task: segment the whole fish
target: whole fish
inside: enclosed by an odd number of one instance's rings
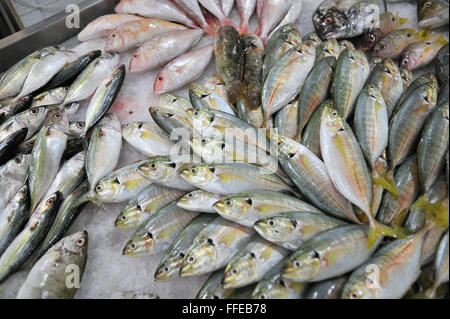
[[[292,1],[292,3],[288,11],[284,17],[272,31],[269,36],[269,37],[281,27],[287,24],[292,23],[296,23],[302,12],[303,5],[303,1]]]
[[[107,113],[112,105],[120,90],[125,79],[125,75],[126,73],[124,64],[116,68],[110,77],[108,77],[101,82],[91,100],[86,112],[86,121],[85,119],[86,126],[84,131],[83,138],[93,126]]]
[[[315,205],[324,211],[333,215],[353,221],[358,222],[350,202],[343,197],[333,185],[333,181],[330,177],[331,173],[327,172],[326,165],[303,145],[285,137],[278,136],[278,148],[280,164],[304,195]]]
[[[221,26],[230,25],[232,25],[232,22],[228,19],[228,15],[224,13],[224,8],[222,5],[221,0],[198,0],[199,3],[213,15],[219,20]]]
[[[122,13],[135,14],[146,17],[170,21],[178,22],[183,24],[192,28],[196,28],[197,27],[194,22],[190,20],[184,12],[176,6],[176,4],[169,0],[121,0],[119,4],[115,8],[115,13]]]
[[[113,172],[101,179],[95,188],[95,194],[99,201],[103,203],[119,203],[126,202],[132,199],[152,183],[137,172],[138,169],[145,161],[138,161]]]
[[[182,175],[184,169],[189,166],[183,159],[174,159],[170,156],[154,156],[143,162],[138,168],[138,173],[153,183],[168,187],[186,191],[193,191],[195,188],[185,181]]]
[[[303,131],[303,135],[300,143],[310,150],[310,151],[320,159],[322,158],[320,148],[320,134],[321,118],[323,111],[327,106],[333,108],[334,104],[333,100],[326,100],[317,108],[310,118]]]
[[[374,47],[372,52],[372,56],[373,56],[385,59],[387,58],[396,59],[400,58],[402,53],[406,47],[412,44],[428,40],[431,35],[427,30],[423,30],[417,33],[414,29],[408,28],[404,29],[398,29],[390,32],[383,37]]]
[[[432,299],[436,294],[436,290],[440,285],[449,281],[449,234],[448,230],[441,240],[435,257],[434,264],[434,279],[432,287],[427,291],[427,295]]]
[[[187,226],[200,214],[197,213],[189,212],[177,207],[176,202],[172,202],[148,218],[144,223],[140,225],[127,243],[123,250],[123,255],[134,257],[138,257],[146,255],[155,255],[167,250],[173,242],[183,230]]]
[[[180,172],[180,176],[186,181],[193,186],[204,190],[210,192],[223,195],[229,195],[239,192],[243,192],[255,190],[265,190],[293,192],[292,187],[288,185],[279,177],[267,169],[250,164],[244,163],[218,163],[216,164],[202,164],[189,166],[185,168]]]
[[[165,206],[178,199],[186,193],[179,190],[168,188],[154,184],[147,187],[134,198],[128,202],[126,206],[122,209],[115,222],[115,227],[125,229],[136,228],[142,224],[148,218]]]
[[[331,229],[320,234],[307,241],[287,259],[282,273],[282,277],[296,282],[316,282],[340,276],[354,269],[367,261],[376,250],[381,240],[378,240],[372,248],[368,249],[369,227],[363,226],[350,225]]]
[[[157,36],[174,31],[183,31],[188,30],[185,26],[167,21],[155,19],[139,19],[141,20],[132,21],[122,24],[111,32],[108,36],[106,41],[105,50],[107,52],[124,52],[130,49],[137,47],[154,38]]]
[[[333,77],[332,92],[336,109],[344,119],[348,119],[352,112],[357,98],[370,74],[370,69],[368,61],[365,55],[362,51],[357,51],[349,49],[345,49],[341,54],[337,62]]]
[[[21,153],[11,160],[2,166],[0,166],[0,209],[3,209],[10,200],[19,190],[25,183],[27,179],[29,162],[31,157],[29,154]]]
[[[188,17],[206,32],[212,35],[213,35],[215,31],[212,27],[208,25],[197,0],[173,0],[176,4],[179,7],[185,12]]]
[[[84,42],[90,40],[98,38],[106,37],[112,31],[118,27],[122,24],[130,21],[134,21],[144,19],[141,17],[136,15],[128,14],[110,14],[108,15],[101,16],[91,22],[79,33],[77,37],[80,42]]]
[[[56,48],[51,46],[36,51],[32,53],[18,62],[5,72],[0,79],[0,101],[9,98],[14,98],[20,93],[29,74],[33,68],[40,60],[42,58],[51,53],[56,51]]]
[[[441,84],[442,84],[449,81],[449,45],[447,44],[440,49],[436,58],[436,73],[439,80]]]
[[[276,113],[275,118],[274,127],[278,130],[278,134],[284,136],[294,139],[296,137],[298,130],[298,102],[294,102],[289,104],[285,107]]]
[[[178,89],[192,82],[201,75],[211,60],[213,55],[213,45],[208,45],[182,55],[175,59],[163,68],[155,80],[154,87],[154,93],[159,94],[164,93]]]
[[[37,255],[40,257],[44,255],[49,249],[58,243],[64,236],[86,205],[88,201],[87,195],[89,190],[89,185],[87,181],[85,181],[74,190],[61,204],[53,222],[41,244]]]
[[[167,281],[175,279],[179,277],[179,271],[180,269],[187,250],[199,232],[213,221],[216,217],[212,215],[202,214],[194,219],[177,237],[170,247],[167,249],[158,266],[154,276],[155,281]]]
[[[445,156],[448,152],[449,138],[449,108],[448,101],[438,106],[429,117],[424,126],[417,150],[419,175],[423,192],[427,193],[440,175],[445,161]]]
[[[332,57],[326,57],[316,63],[305,80],[299,94],[298,103],[298,132],[295,138],[297,141],[301,141],[301,135],[305,126],[314,112],[319,106],[319,105],[325,101],[328,96],[335,66],[336,66],[336,58]]]
[[[69,266],[77,266],[79,271],[79,278],[81,281],[87,260],[88,240],[88,234],[85,230],[66,237],[61,240],[44,255],[37,262],[32,268],[25,281],[18,292],[17,299],[72,299],[77,290],[76,285],[70,286],[67,283]]]
[[[175,58],[185,53],[199,41],[203,35],[203,31],[198,29],[191,29],[193,30],[173,31],[162,34],[142,44],[132,56],[130,62],[129,69],[131,73],[137,73],[149,71],[159,67],[165,65]]]
[[[29,73],[23,85],[21,92],[17,95],[16,99],[27,96],[45,86],[61,69],[74,61],[77,57],[73,51],[67,51],[57,50],[46,55],[39,59],[39,61],[34,64]]]
[[[379,13],[380,15],[381,2],[377,0],[344,0],[324,0],[317,8],[313,15],[313,23],[316,31],[322,39],[326,39],[335,38],[339,39],[356,37],[362,34],[367,30],[372,29],[377,23]]]
[[[86,173],[90,185],[90,189],[92,192],[100,179],[109,174],[115,169],[118,163],[120,155],[122,144],[121,125],[117,117],[113,113],[109,113],[94,126],[86,156]]]
[[[8,248],[9,244],[14,240],[15,236],[19,233],[29,217],[30,216],[29,211],[29,197],[28,186],[24,185],[17,193],[8,203],[5,208],[1,208],[0,221],[0,257],[7,248]]]
[[[226,87],[228,100],[231,104],[235,104],[242,96],[243,85],[241,81],[243,73],[244,61],[243,49],[244,50],[243,42],[240,37],[238,32],[232,26],[225,26],[218,30],[214,42],[214,51],[216,63],[216,73],[223,81]]]
[[[257,285],[252,294],[252,299],[302,299],[308,285],[303,283],[298,283],[288,280],[281,278],[281,273],[286,262],[286,258],[285,258],[272,268],[262,279]]]
[[[23,128],[15,132],[4,140],[5,141],[0,142],[0,165],[4,164],[13,158],[17,153],[15,150],[18,144],[19,145],[24,141],[27,135],[28,128]]]
[[[189,95],[191,103],[195,108],[202,109],[213,109],[228,113],[235,116],[235,111],[233,106],[229,104],[227,100],[225,100],[215,92],[199,84],[195,83],[191,83],[189,90]]]
[[[201,190],[196,190],[185,195],[179,198],[177,202],[177,206],[182,208],[186,210],[199,212],[210,213],[214,213],[216,212],[213,205],[222,198],[222,196]]]
[[[279,214],[269,217],[257,221],[253,227],[258,233],[262,237],[268,241],[290,250],[297,250],[304,242],[325,231],[334,228],[346,225],[347,223],[323,214],[304,211],[293,211]]]
[[[224,288],[240,288],[257,282],[263,278],[266,274],[269,271],[284,258],[289,254],[288,250],[282,248],[270,243],[256,235],[255,235],[249,243],[235,254],[225,269],[222,283]]]
[[[236,289],[227,289],[223,288],[221,281],[223,276],[224,269],[220,269],[212,273],[211,274],[197,294],[195,299],[227,299]]]
[[[392,12],[387,12],[380,15],[379,19],[379,23],[378,27],[376,27],[365,32],[362,37],[361,49],[365,51],[370,51],[383,36],[392,31],[397,29],[408,21],[408,18],[401,18],[398,13],[394,16]]]
[[[414,70],[425,66],[431,63],[435,59],[441,48],[448,44],[448,43],[442,35],[435,39],[429,39],[428,41],[416,43],[408,46],[402,54],[400,66],[401,67],[411,70]]]
[[[436,28],[445,25],[449,23],[449,2],[446,0],[433,0],[429,1],[425,0],[419,0],[417,6],[418,26],[421,28]]]
[[[67,144],[68,123],[65,116],[60,113],[55,113],[51,119],[41,128],[32,151],[28,173],[28,183],[30,188],[31,206],[33,212],[51,185],[58,172],[62,157]]]
[[[244,34],[248,33],[249,21],[254,12],[256,8],[256,0],[236,0],[236,6],[239,13],[241,22],[240,25],[240,34]]]
[[[17,100],[17,101],[13,99],[8,99],[1,101],[0,102],[0,125],[1,125],[7,120],[13,116],[24,111],[29,108],[29,103],[32,99],[32,97],[31,96],[27,96]]]
[[[33,97],[30,108],[52,105],[58,104],[62,104],[70,88],[66,87],[61,87],[52,90],[46,91],[34,97]]]
[[[169,155],[172,147],[174,146],[174,142],[170,140],[168,134],[166,133],[155,124],[148,122],[133,122],[122,126],[122,137],[134,148],[146,156]]]
[[[367,84],[371,84],[377,86],[381,91],[382,96],[387,108],[388,116],[390,117],[392,113],[404,90],[404,85],[401,73],[395,62],[391,59],[385,59],[382,63],[377,65],[373,70],[370,75],[369,79],[367,80]]]
[[[386,225],[390,225],[393,223],[398,225],[402,225],[402,221],[405,217],[405,214],[416,199],[420,191],[420,185],[418,171],[417,156],[415,155],[408,159],[401,165],[399,167],[394,176],[398,193],[398,198],[389,193],[385,193],[382,200],[377,218],[380,222]]]
[[[57,193],[45,198],[42,201],[33,212],[28,222],[20,233],[15,238],[0,258],[0,283],[4,282],[7,278],[18,270],[28,258],[39,244],[44,237],[50,227],[56,213],[57,208],[59,205],[59,194]]]
[[[260,11],[260,15],[258,21],[258,31],[256,34],[262,39],[265,44],[267,44],[269,34],[278,24],[285,16],[288,12],[292,4],[291,0],[286,1],[282,0],[265,0],[262,4]]]
[[[392,118],[390,123],[389,140],[388,155],[391,162],[391,167],[394,168],[403,162],[413,150],[426,119],[436,107],[437,91],[437,84],[434,82],[430,82],[421,85],[408,95],[403,102],[397,106],[397,111]]]
[[[119,64],[119,54],[115,54],[105,53],[90,63],[75,80],[70,87],[69,91],[65,97],[63,105],[71,104],[70,103],[82,101],[90,97],[96,90],[104,79],[108,78]]]
[[[249,227],[253,227],[259,220],[271,217],[278,214],[293,211],[303,211],[318,214],[322,214],[320,210],[309,204],[297,198],[282,193],[271,191],[261,190],[235,194],[218,200],[213,206],[214,210],[223,217],[236,223]]]
[[[186,256],[183,260],[180,272],[181,277],[194,276],[208,273],[224,267],[230,262],[234,254],[245,246],[251,239],[255,232],[251,229],[238,225],[219,217],[202,229],[195,238],[192,244],[187,250]]]
[[[264,83],[262,94],[262,104],[264,111],[264,126],[267,127],[270,116],[287,105],[298,95],[307,76],[314,65],[315,55],[315,45],[310,41],[304,42],[300,45],[287,51],[276,63],[270,71]]]
[[[24,128],[28,130],[25,139],[27,140],[30,138],[40,129],[47,117],[48,111],[47,107],[39,107],[37,108],[33,108],[24,111],[12,117],[3,123],[0,127],[0,143],[4,141],[15,133]]]
[[[419,274],[421,249],[425,232],[423,230],[421,233],[411,236],[407,239],[398,239],[388,244],[382,248],[362,266],[358,268],[351,274],[349,279],[344,288],[341,298],[346,299],[398,299],[402,297],[416,280]],[[378,275],[374,276],[373,270],[376,269]]]
[[[345,276],[335,278],[331,279],[320,282],[313,285],[308,289],[304,299],[339,299],[345,284],[347,281],[347,277]]]

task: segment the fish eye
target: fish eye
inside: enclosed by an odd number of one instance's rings
[[[31,109],[31,113],[34,115],[35,115],[39,112],[38,111],[36,108],[32,108],[34,109]]]
[[[351,293],[350,296],[351,299],[358,299],[359,298],[359,294],[358,293],[354,291],[354,292]]]
[[[233,274],[237,274],[238,272],[239,271],[235,268],[233,268],[232,271]]]
[[[294,264],[295,267],[298,268],[300,267],[300,262],[299,261],[295,261]]]
[[[408,64],[409,60],[408,58],[404,58],[402,62],[402,64]]]
[[[196,172],[197,174],[197,169],[196,168],[192,168],[191,171],[191,173],[195,174]]]
[[[162,77],[158,77],[159,82],[160,81],[163,81],[163,78]]]
[[[225,203],[226,205],[230,207],[232,204],[233,203],[229,200],[228,199]]]
[[[124,214],[121,218],[122,220],[126,220],[127,218]]]
[[[206,139],[202,139],[201,141],[202,143],[206,143]]]
[[[85,239],[84,238],[80,238],[76,241],[76,245],[80,247],[83,247],[85,243]]]
[[[85,123],[83,122],[78,122],[77,125],[77,127],[81,129],[85,127]]]
[[[335,110],[332,114],[333,117],[337,117],[338,115],[336,111]]]
[[[53,197],[49,199],[48,199],[46,203],[46,204],[48,207],[52,206],[55,202],[55,198]]]
[[[424,8],[428,8],[431,7],[432,3],[432,1],[429,1],[424,4]]]
[[[198,110],[197,112],[196,110],[194,113],[195,116],[198,116],[199,114]]]
[[[384,43],[380,43],[379,46],[380,49],[382,50],[386,48],[386,45]]]
[[[135,247],[137,246],[133,243],[129,246],[133,249],[137,248]]]
[[[332,19],[334,18],[328,17],[325,19],[324,18],[324,22],[327,24],[329,24],[333,23],[334,20]]]
[[[170,271],[168,270],[170,269],[166,266],[167,267],[164,267],[163,271],[166,272]]]
[[[374,42],[376,39],[375,35],[371,34],[369,36],[369,40],[372,42]]]
[[[112,36],[114,39],[116,37],[115,33],[113,33]]]
[[[103,189],[104,188],[100,185],[98,185],[97,187],[96,185],[96,190],[97,192],[101,192]]]
[[[259,297],[259,299],[267,299],[267,296],[265,294],[261,294]]]
[[[61,119],[61,117],[62,117],[60,113],[56,113],[54,116],[55,119]]]
[[[151,169],[154,170],[158,167],[157,166],[155,163],[152,163],[150,166]]]
[[[187,196],[191,198],[192,196],[193,198],[193,194],[191,193],[190,192]]]
[[[136,54],[132,56],[135,58],[137,58],[139,56]]]
[[[268,222],[269,226],[274,226],[275,224],[274,220],[272,219],[271,218]]]
[[[189,261],[187,262],[191,264],[195,262],[195,258],[192,256],[190,256],[187,261]]]
[[[34,146],[35,142],[35,140],[32,140],[28,142],[27,143],[26,145],[30,147],[30,146]]]

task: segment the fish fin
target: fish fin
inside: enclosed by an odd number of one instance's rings
[[[407,209],[402,210],[394,219],[391,223],[391,225],[392,227],[397,229],[401,227],[404,223],[406,216],[409,211],[408,207]]]
[[[429,28],[426,28],[416,33],[415,36],[418,40],[426,40],[430,39],[433,35],[429,32]]]
[[[89,193],[84,196],[84,200],[92,203],[101,209],[101,210],[106,211],[106,207],[105,206],[95,195],[91,193],[90,195]]]
[[[240,32],[241,36],[243,34],[247,34],[249,30],[248,29],[248,24],[244,24],[246,25],[241,25],[240,30]]]
[[[445,228],[447,228],[449,224],[448,204],[447,206],[444,201],[439,201],[435,203],[430,203],[427,195],[423,195],[411,206],[411,210],[421,210],[425,212],[427,218],[436,224]]]
[[[389,175],[386,179],[374,171],[372,172],[373,184],[381,186],[384,189],[390,193],[396,198],[394,199],[398,199],[399,194],[397,188],[395,184],[395,181],[393,181],[393,175],[391,180]]]
[[[379,238],[383,236],[396,238],[407,239],[407,235],[402,231],[398,230],[396,230],[390,227],[377,222],[377,221],[373,220],[371,223],[369,233],[367,247],[368,245],[368,249],[371,249],[379,239]]]
[[[399,16],[399,12],[397,12],[395,18],[395,19],[397,22],[397,26],[400,26],[406,23],[409,19],[407,18],[403,18]]]
[[[442,34],[441,36],[440,34],[439,38],[433,43],[438,44],[444,46],[448,44],[449,42],[446,40],[445,39]]]

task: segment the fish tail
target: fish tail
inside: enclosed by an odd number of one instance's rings
[[[430,202],[427,195],[423,195],[411,206],[411,210],[420,210],[425,212],[427,219],[442,227],[447,228],[449,224],[448,203],[444,200],[433,203]]]
[[[415,35],[418,40],[427,40],[431,38],[432,36],[433,35],[429,32],[429,28],[426,28],[416,33],[416,35]]]
[[[237,30],[239,28],[228,18],[220,23],[222,24],[220,25],[225,26],[230,26]]]
[[[249,33],[248,32],[248,25],[246,22],[245,24],[241,24],[240,29],[240,35],[245,34]]]
[[[211,36],[215,37],[216,35],[216,29],[212,26],[208,24],[207,24],[201,29],[205,32]]]
[[[399,16],[399,12],[397,12],[395,18],[396,21],[398,26],[400,26],[406,23],[409,19],[407,18],[403,18]]]
[[[435,44],[438,44],[444,46],[448,44],[449,42],[446,40],[445,39],[443,36],[444,35],[440,35],[438,39],[435,42]]]
[[[368,246],[368,249],[371,249],[379,239],[379,238],[383,236],[397,238],[405,239],[408,237],[407,236],[404,232],[400,230],[396,230],[388,226],[382,224],[378,222],[372,217],[370,223],[370,227],[367,246]]]
[[[93,192],[90,192],[83,196],[83,199],[92,203],[97,206],[104,211],[106,211],[106,208],[104,204],[97,198]]]
[[[399,194],[398,193],[397,187],[396,187],[393,175],[387,175],[386,178],[380,175],[374,170],[373,170],[372,174],[373,184],[381,186],[381,187],[390,193],[396,198],[394,199],[398,199]]]

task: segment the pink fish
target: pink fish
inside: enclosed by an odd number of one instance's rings
[[[134,21],[139,20],[144,18],[135,15],[127,14],[111,14],[102,16],[96,19],[87,25],[78,35],[78,40],[82,42],[98,38],[106,37],[110,32],[118,27],[122,24],[130,21]]]
[[[266,44],[268,39],[267,38],[269,34],[276,26],[285,16],[291,7],[292,1],[294,0],[265,0],[262,6],[259,21],[258,31],[257,35],[263,40],[264,44]]]
[[[174,3],[187,14],[187,16],[205,31],[211,35],[214,35],[214,31],[210,25],[208,25],[200,7],[197,0],[173,0]]]
[[[199,3],[212,14],[219,19],[221,26],[229,25],[235,27],[233,23],[231,21],[225,14],[223,10],[222,6],[219,0],[198,0]]]
[[[291,6],[289,10],[283,19],[277,26],[275,29],[273,29],[269,36],[269,37],[278,29],[283,26],[287,24],[293,23],[295,24],[300,15],[301,15],[303,3],[301,0],[295,0],[297,1],[293,1]]]
[[[237,9],[239,13],[241,21],[240,28],[240,34],[244,34],[248,33],[248,27],[249,21],[255,10],[256,6],[257,0],[236,0],[236,3]]]
[[[223,12],[224,12],[225,16],[229,17],[230,14],[234,6],[234,4],[235,0],[221,0]]]

